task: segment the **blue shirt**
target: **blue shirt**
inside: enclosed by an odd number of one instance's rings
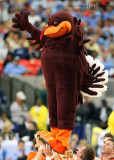
[[[91,16],[87,18],[87,20],[89,27],[93,28],[96,27],[100,18],[95,16],[93,16],[95,17]]]
[[[113,66],[113,63],[112,62],[107,60],[108,61],[102,62],[105,67],[105,70],[108,70],[109,72],[110,68],[114,67]]]
[[[113,19],[114,17],[114,10],[110,11],[112,12],[107,12],[109,11],[105,12],[105,14],[103,16],[103,20],[105,21],[109,19]]]
[[[5,160],[3,159],[8,158],[9,160],[9,155],[7,151],[7,150],[1,148],[0,151],[0,160]]]
[[[4,70],[4,74],[14,76],[19,76],[26,72],[27,72],[27,70],[24,66],[19,64],[20,65],[16,65],[12,62],[10,63],[8,63],[5,68]]]
[[[26,153],[22,151],[21,151],[17,148],[16,147],[15,151],[12,152],[9,157],[10,157],[9,160],[16,160],[23,155],[26,155]]]

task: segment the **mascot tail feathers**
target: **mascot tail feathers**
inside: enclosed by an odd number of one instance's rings
[[[94,97],[99,97],[103,94],[101,93],[104,92],[107,90],[107,86],[105,85],[108,81],[108,71],[106,70],[104,70],[104,65],[97,59],[95,59],[94,61],[92,57],[88,55],[87,57],[86,55],[86,59],[88,63],[88,74],[84,79],[81,91],[81,94],[85,96]]]

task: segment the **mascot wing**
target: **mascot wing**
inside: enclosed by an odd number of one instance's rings
[[[101,93],[104,92],[107,90],[107,86],[105,85],[108,81],[108,71],[106,70],[104,70],[104,65],[97,59],[93,60],[93,58],[92,57],[88,55],[87,57],[86,55],[86,59],[88,63],[88,74],[85,78],[82,86],[81,93],[82,95],[92,97],[99,97],[103,94]]]
[[[26,31],[31,34],[31,37],[26,39],[29,40],[36,40],[34,41],[36,42],[31,45],[35,45],[39,44],[38,48],[35,49],[37,50],[41,48],[42,48],[42,46],[40,40],[40,36],[42,31],[41,31],[37,28],[35,27],[29,22],[27,13],[28,12],[24,11],[23,15],[19,13],[16,13],[14,18],[11,20],[15,23],[12,25],[13,28],[18,29],[21,31]]]

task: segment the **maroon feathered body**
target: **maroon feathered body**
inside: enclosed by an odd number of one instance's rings
[[[88,69],[87,68],[87,62],[85,58],[85,56],[82,50],[76,43],[77,42],[75,38],[75,31],[74,33],[73,30],[69,34],[58,38],[47,38],[45,44],[42,49],[41,58],[42,67],[44,75],[46,81],[48,100],[49,115],[50,121],[50,126],[53,127],[57,127],[61,129],[73,129],[75,125],[75,123],[76,107],[78,103],[78,99],[82,85],[84,77],[87,73]],[[61,15],[61,21],[66,19]],[[73,24],[73,18],[68,20]]]
[[[86,91],[84,92],[89,93],[88,88],[92,81],[91,77],[88,73],[88,64],[85,58],[86,51],[85,50],[83,44],[83,36],[80,25],[80,21],[81,20],[77,21],[76,17],[74,17],[67,12],[60,12],[53,15],[49,18],[48,22],[48,26],[53,26],[55,21],[59,24],[62,22],[66,21],[70,23],[71,27],[72,27],[70,32],[64,35],[57,38],[51,38],[47,36],[43,36],[41,40],[40,41],[40,36],[41,36],[43,32],[33,26],[29,23],[27,14],[25,11],[23,15],[19,14],[15,14],[15,16],[12,21],[14,22],[13,27],[16,28],[20,29],[22,31],[26,30],[26,31],[30,33],[32,37],[28,38],[28,40],[36,40],[36,42],[32,45],[39,44],[38,49],[42,48],[41,57],[41,61],[47,88],[48,100],[49,115],[50,121],[50,126],[53,127],[57,127],[61,129],[73,129],[75,125],[76,105],[77,107],[78,102],[81,101],[80,91]],[[96,92],[92,92],[91,94],[96,94]]]

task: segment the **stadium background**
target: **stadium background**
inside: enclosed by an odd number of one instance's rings
[[[42,99],[44,105],[48,108],[47,103],[45,100],[46,96],[46,90],[41,66],[40,57],[41,51],[35,51],[36,46],[29,45],[34,42],[25,40],[30,35],[25,32],[21,32],[12,28],[12,21],[11,21],[17,11],[18,12],[23,13],[25,9],[28,13],[29,17],[29,21],[35,26],[41,29],[45,28],[49,17],[53,14],[59,11],[67,11],[78,18],[81,18],[82,22],[81,24],[83,29],[84,39],[90,38],[92,40],[87,44],[85,46],[87,51],[94,59],[97,58],[104,64],[105,68],[109,71],[109,75],[108,90],[103,94],[101,98],[84,98],[84,104],[77,107],[76,126],[74,131],[78,136],[77,140],[72,145],[76,146],[80,146],[85,143],[91,143],[96,150],[99,157],[100,155],[100,149],[102,148],[102,144],[100,140],[104,134],[105,130],[107,126],[108,117],[112,110],[114,110],[114,67],[114,1],[102,0],[93,1],[83,0],[79,1],[73,0],[8,0],[0,0],[0,135],[3,139],[2,145],[7,151],[10,160],[10,154],[14,152],[14,149],[16,146],[18,151],[18,148],[17,142],[19,141],[19,131],[16,127],[12,119],[11,108],[12,103],[16,100],[16,93],[19,91],[23,91],[26,96],[25,103],[27,107],[27,111],[26,112],[28,116],[31,108],[36,104],[36,98]],[[9,63],[14,63],[14,61],[18,62],[18,65],[23,65],[25,69],[23,73],[18,72],[16,73],[11,70],[6,69]],[[9,121],[11,122],[11,128],[10,132],[14,133],[12,138],[8,136],[4,137],[3,134],[4,134],[3,129],[6,124],[6,119]],[[32,142],[29,141],[30,136],[27,131],[28,139],[24,138],[26,149],[27,154],[31,149]],[[92,142],[92,135],[96,126],[101,128],[100,132],[97,133],[97,139],[96,143]],[[27,121],[27,115],[26,118],[24,117],[23,123],[27,122],[34,121],[33,117]],[[48,121],[48,117],[45,122],[49,130]],[[41,129],[36,126],[34,130]],[[5,119],[3,118],[4,116],[7,118]],[[103,109],[105,110],[103,113]]]

